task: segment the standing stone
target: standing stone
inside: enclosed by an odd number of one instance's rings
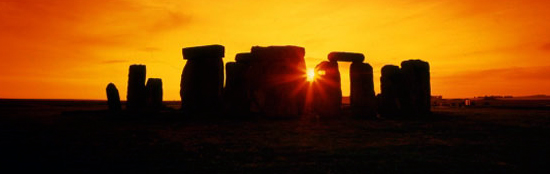
[[[121,109],[121,105],[120,98],[118,90],[114,84],[113,83],[109,83],[106,88],[107,97],[108,101],[108,107],[110,111],[120,111]]]
[[[250,113],[254,113],[258,114],[265,113],[263,109],[265,102],[265,96],[263,93],[262,87],[265,85],[265,70],[263,67],[267,65],[268,60],[262,60],[255,56],[250,53],[240,53],[242,54],[237,54],[235,59],[237,63],[242,64],[247,66],[245,75],[246,83],[245,87],[247,92],[247,96],[249,103],[249,109]]]
[[[381,85],[381,92],[378,98],[379,100],[379,112],[381,116],[386,117],[396,117],[401,116],[402,108],[401,100],[404,94],[403,77],[401,71],[399,67],[394,65],[385,65],[381,70],[381,75],[380,79]]]
[[[315,72],[316,78],[313,82],[313,106],[315,113],[325,117],[336,116],[340,115],[342,102],[342,96],[340,74],[338,67],[337,61],[326,62],[328,61],[323,61],[315,67]]]
[[[373,78],[373,70],[370,64],[356,61],[351,64],[350,69],[350,104],[353,116],[368,118],[372,118],[376,117],[376,101],[374,89]]]
[[[239,62],[227,62],[226,65],[226,82],[224,90],[224,103],[225,111],[233,115],[238,116],[242,116],[248,114],[250,107],[250,101],[248,95],[246,74],[249,66],[247,64]],[[239,57],[239,54],[236,55]]]
[[[245,65],[250,65],[251,62],[255,61],[255,60],[251,53],[238,53],[237,55],[236,53],[235,61],[238,63],[247,64]]]
[[[146,91],[145,86],[146,70],[146,66],[144,65],[131,65],[129,69],[128,89],[127,92],[127,109],[132,110],[137,110],[142,109],[145,107],[146,103]]]
[[[149,109],[154,110],[158,110],[162,109],[163,105],[163,93],[162,80],[159,78],[149,78],[147,81],[146,87],[147,91],[147,105]]]
[[[286,117],[291,117],[300,116],[305,109],[305,104],[307,88],[307,83],[305,74],[306,66],[304,57],[305,51],[304,47],[290,46],[276,46],[262,47],[256,46],[251,48],[251,53],[254,60],[251,63],[250,72],[251,88],[253,92],[253,100],[260,112],[264,112],[267,116]]]
[[[401,62],[401,70],[403,74],[404,79],[405,95],[403,99],[403,105],[404,111],[408,114],[415,116],[419,116],[426,115],[431,113],[431,98],[430,75],[429,66],[428,62],[420,60],[409,60]]]
[[[191,114],[219,114],[221,107],[224,75],[223,68],[224,47],[221,45],[210,45],[204,46],[183,48],[182,51],[183,56],[187,61],[183,70],[182,74],[180,95],[182,100],[182,110]]]
[[[253,73],[255,69],[251,67],[255,66],[255,67],[259,66],[258,61],[258,59],[254,57],[251,53],[239,53],[238,55],[237,53],[235,60],[238,64],[239,66],[243,66],[245,67],[244,74],[242,78],[244,78],[244,86],[246,93],[246,104],[248,108],[247,111],[249,113],[259,113],[260,109],[259,105],[257,101],[254,97],[254,93],[258,87],[259,86],[258,75]]]

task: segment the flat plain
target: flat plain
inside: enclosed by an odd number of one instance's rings
[[[139,114],[124,112],[114,114],[107,111],[106,103],[101,101],[35,100],[0,100],[0,171],[84,173],[509,173],[550,173],[550,110],[491,108],[435,108],[431,116],[420,118],[392,119],[357,119],[344,114],[337,118],[321,118],[311,115],[293,119],[282,119],[257,117],[245,117],[233,118],[229,116],[214,118],[186,117],[176,109],[169,109],[156,113]],[[173,108],[177,108],[177,103],[166,103]]]

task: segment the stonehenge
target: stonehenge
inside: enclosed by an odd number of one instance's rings
[[[121,105],[120,98],[118,90],[114,84],[113,83],[109,83],[106,88],[108,108],[111,111],[120,111],[121,109]]]
[[[127,95],[127,109],[132,110],[139,110],[145,107],[146,103],[146,91],[145,86],[146,70],[146,66],[144,65],[131,65],[129,69]]]
[[[297,117],[311,111],[323,117],[332,117],[342,115],[342,97],[341,80],[338,62],[352,62],[349,69],[350,81],[350,111],[353,116],[364,118],[374,118],[379,116],[388,118],[403,117],[413,117],[431,114],[431,97],[430,70],[428,62],[420,60],[408,60],[401,62],[401,67],[394,65],[387,65],[381,68],[380,85],[381,89],[380,94],[375,95],[373,77],[373,67],[368,63],[363,62],[366,58],[362,53],[340,52],[330,52],[327,57],[328,61],[323,61],[315,67],[314,73],[317,77],[308,83],[306,78],[305,48],[296,46],[253,46],[249,52],[235,54],[235,62],[226,62],[224,75],[224,64],[225,48],[221,45],[204,45],[206,46],[187,47],[182,49],[182,56],[186,62],[182,72],[180,86],[181,108],[183,113],[193,115],[218,115],[223,113],[233,116],[256,114],[272,117]],[[129,67],[127,98],[127,109],[133,111],[141,111],[145,109],[157,111],[163,109],[163,81],[159,78],[149,78],[146,83],[146,66],[134,64]],[[114,111],[122,110],[118,90],[114,84],[110,82],[106,89],[109,110]],[[306,95],[310,96],[306,105]],[[224,87],[224,77],[226,82]]]
[[[220,113],[222,101],[222,95],[224,75],[223,68],[224,47],[221,45],[209,45],[205,46],[189,47],[182,49],[183,58],[187,60],[181,76],[180,91],[182,110],[190,114],[212,114],[216,115]]]
[[[163,99],[163,93],[162,80],[159,78],[149,78],[146,84],[147,94],[146,99],[147,97],[147,108],[153,110],[159,110],[162,108],[163,104],[162,105]]]

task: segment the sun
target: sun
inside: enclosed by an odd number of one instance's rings
[[[315,73],[314,69],[307,69],[307,81],[310,81],[311,82],[315,80]]]

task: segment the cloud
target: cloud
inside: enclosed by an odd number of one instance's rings
[[[104,46],[109,47],[118,46],[129,46],[138,42],[144,42],[154,36],[163,32],[181,28],[187,26],[191,23],[191,16],[183,13],[183,9],[172,10],[162,6],[150,6],[152,5],[137,2],[120,0],[101,0],[97,1],[73,0],[47,1],[22,0],[18,1],[8,1],[0,3],[0,29],[3,37],[14,42],[23,44],[32,43],[44,45],[51,45],[55,47],[64,46]]]
[[[156,46],[154,42],[169,32],[191,26],[191,17],[184,7],[176,7],[156,2],[117,0],[99,0],[95,1],[79,0],[61,0],[51,1],[29,0],[8,0],[0,2],[0,39],[0,51],[3,55],[0,73],[15,72],[27,74],[45,68],[59,70],[102,62],[102,64],[121,63],[121,61],[104,61],[109,59],[124,60],[131,60],[141,57],[140,52],[151,52],[162,51],[158,48],[146,47],[151,45]]]
[[[158,32],[167,31],[177,29],[186,26],[191,23],[191,17],[190,15],[186,15],[180,12],[173,11],[169,11],[167,12],[166,12],[154,22],[148,26],[147,32],[148,31],[153,33]]]
[[[157,52],[162,50],[161,48],[157,47],[146,47],[138,49],[141,51],[148,52]]]

